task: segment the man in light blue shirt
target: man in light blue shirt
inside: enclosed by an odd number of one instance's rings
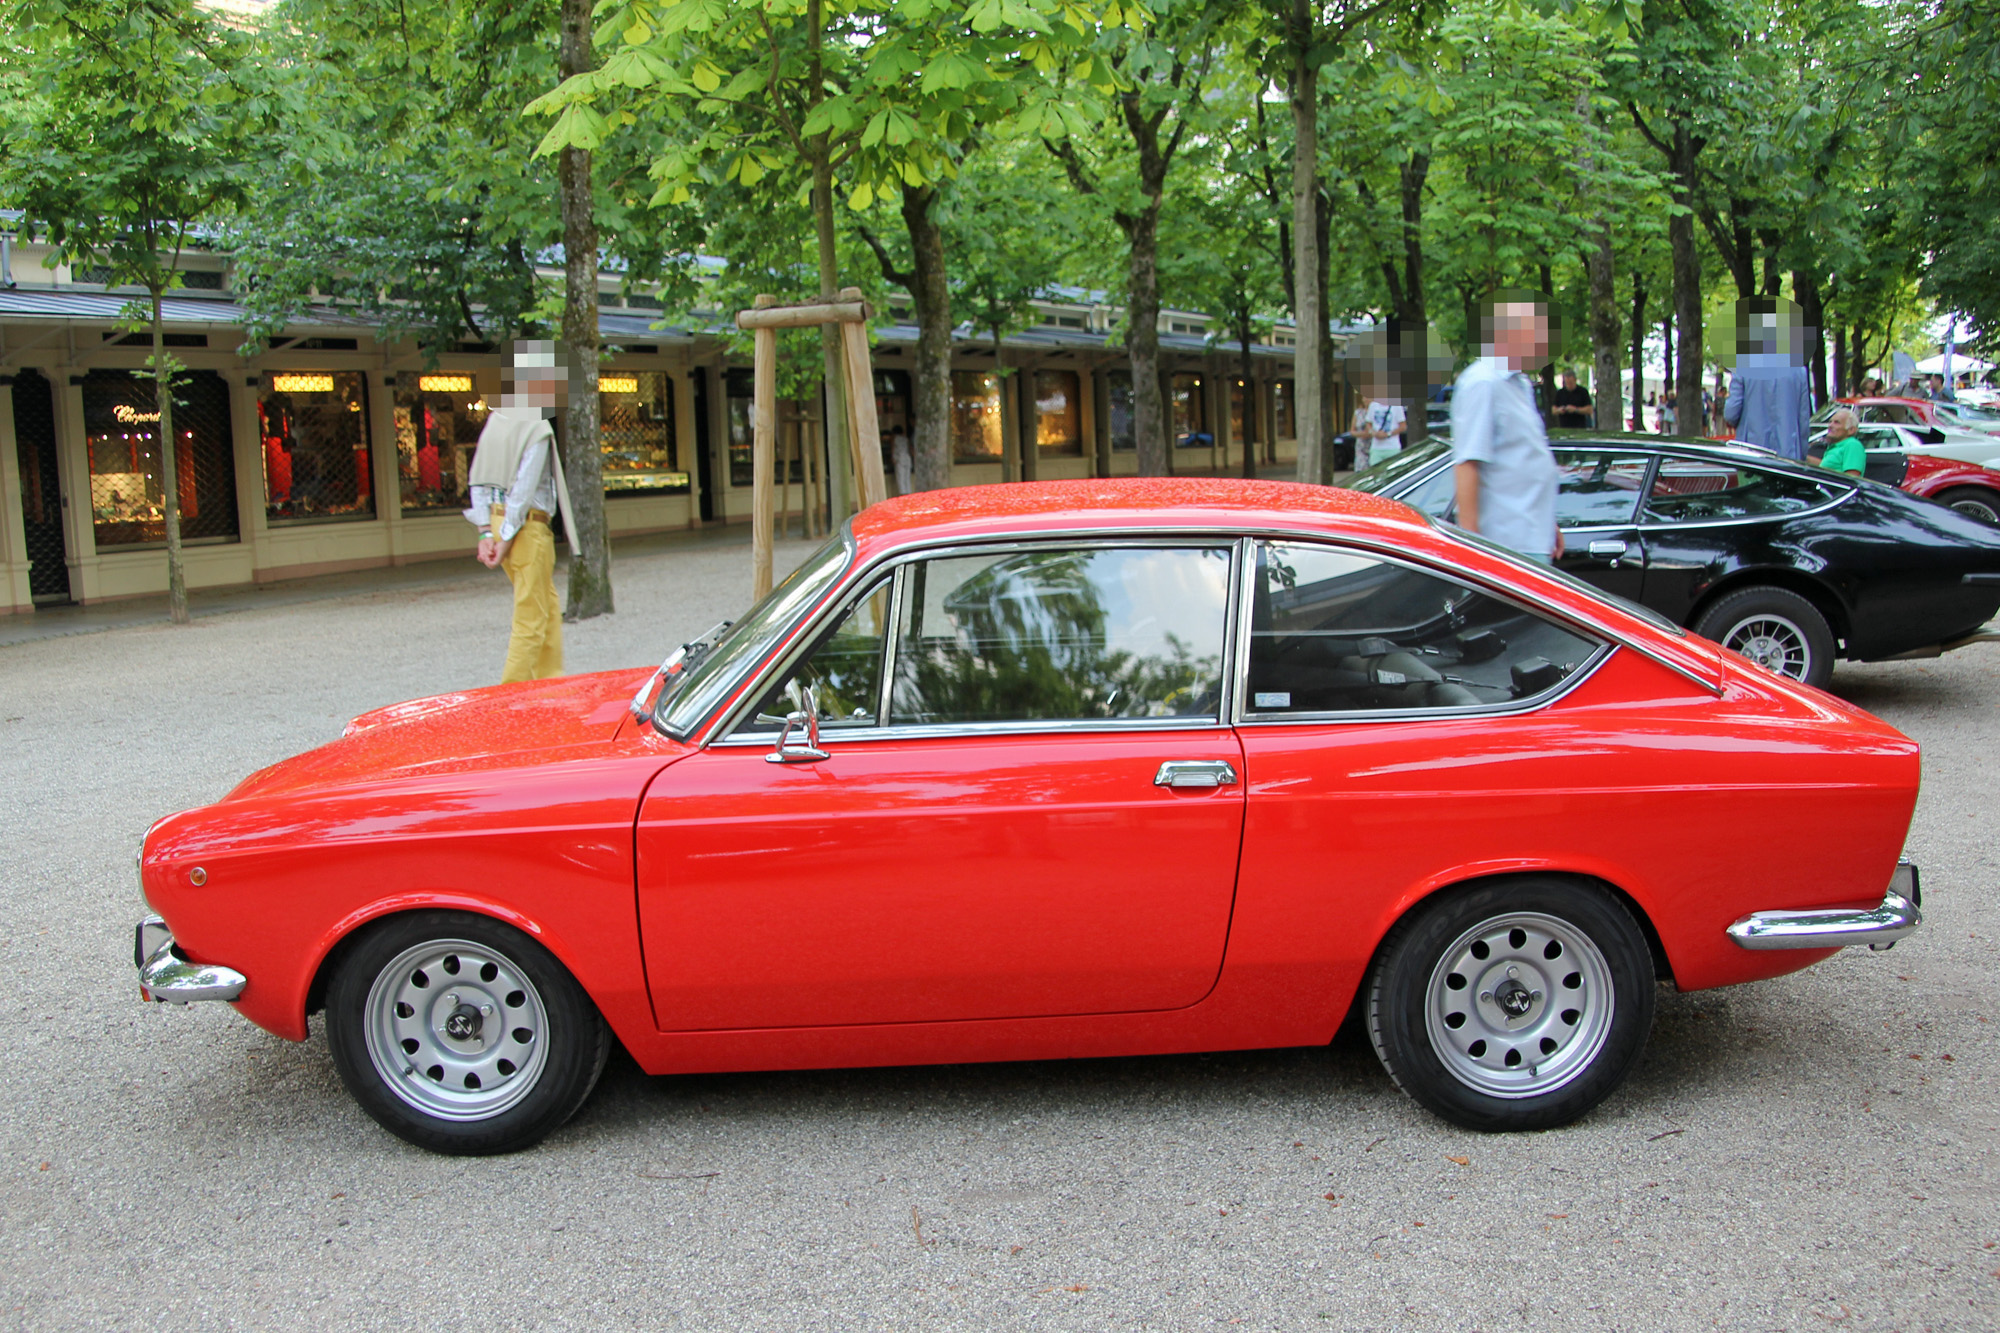
[[[1522,366],[1547,359],[1548,323],[1545,305],[1534,300],[1496,303],[1482,320],[1483,354],[1457,378],[1451,403],[1452,451],[1455,467],[1457,525],[1531,557],[1550,562],[1562,552],[1556,520],[1557,469]]]
[[[1736,317],[1737,359],[1723,411],[1724,420],[1735,429],[1735,438],[1799,462],[1805,459],[1813,407],[1807,371],[1802,356],[1804,329],[1789,303],[1761,300],[1739,302]]]

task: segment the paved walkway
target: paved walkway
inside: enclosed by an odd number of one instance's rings
[[[192,590],[189,595],[190,616],[200,618],[398,589],[427,589],[491,579],[492,573],[472,560],[469,546],[466,555],[260,584]],[[53,638],[168,622],[168,600],[163,594],[94,604],[45,607],[33,612],[0,617],[0,648]],[[678,549],[750,544],[749,524],[713,525],[613,540],[614,578],[617,559]],[[558,548],[558,585],[562,587],[569,548]]]

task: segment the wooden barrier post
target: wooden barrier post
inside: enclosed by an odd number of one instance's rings
[[[737,313],[737,327],[754,332],[753,438],[753,596],[761,599],[772,587],[776,364],[775,331],[834,323],[841,327],[841,383],[847,403],[847,422],[854,476],[863,508],[887,499],[866,326],[872,314],[859,288],[845,288],[836,300],[781,307],[768,293],[755,296],[752,309]],[[800,423],[800,453],[805,453],[804,422]]]
[[[753,412],[753,601],[760,600],[770,592],[773,582],[773,542],[771,506],[774,480],[776,363],[775,326],[754,328]],[[767,293],[755,296],[754,305],[760,308],[772,306],[776,299]]]

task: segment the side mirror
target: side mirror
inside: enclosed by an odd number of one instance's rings
[[[809,686],[802,686],[795,677],[786,687],[786,696],[798,706],[786,716],[773,752],[766,757],[768,763],[805,763],[822,761],[831,757],[819,746],[819,718],[815,691]],[[794,740],[794,728],[802,730],[802,739]]]

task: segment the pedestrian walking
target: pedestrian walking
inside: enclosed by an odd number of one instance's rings
[[[1546,303],[1534,300],[1512,300],[1495,303],[1482,319],[1482,355],[1458,376],[1451,403],[1452,453],[1455,467],[1456,521],[1463,528],[1536,559],[1551,563],[1562,549],[1556,518],[1557,469],[1524,367],[1547,359],[1549,334]]]
[[[1752,302],[1739,303],[1737,318],[1737,359],[1723,412],[1724,421],[1735,429],[1735,438],[1797,461],[1805,460],[1812,408],[1809,378],[1800,355],[1803,329],[1792,329],[1790,340],[1781,338],[1780,325],[1787,317],[1781,310],[1758,310]]]
[[[553,579],[554,541],[550,520],[558,512],[569,513],[553,433],[549,420],[562,399],[566,376],[552,341],[535,340],[516,343],[512,367],[502,372],[508,387],[482,429],[469,474],[470,506],[464,513],[481,534],[476,556],[483,565],[504,570],[513,586],[512,627],[501,679],[504,683],[561,676],[563,653],[560,606]]]

